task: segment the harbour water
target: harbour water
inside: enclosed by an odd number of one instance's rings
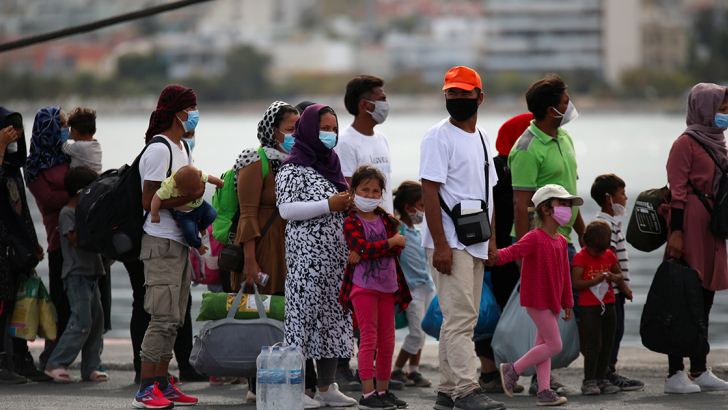
[[[565,127],[574,140],[579,172],[578,191],[587,200],[582,210],[585,221],[593,220],[598,208],[589,195],[590,186],[597,174],[614,173],[626,180],[628,196],[627,211],[631,214],[632,202],[640,191],[666,185],[665,163],[673,141],[685,128],[684,115],[615,113],[604,114],[593,111],[583,113],[579,118]],[[257,146],[256,131],[260,116],[246,115],[216,115],[202,110],[194,154],[197,167],[211,174],[218,175],[231,167],[242,149]],[[415,114],[400,114],[393,108],[386,122],[376,129],[388,136],[392,156],[393,186],[407,179],[417,179],[419,163],[419,145],[422,137],[430,127],[448,115],[443,111]],[[97,137],[104,150],[104,169],[115,168],[125,163],[131,163],[143,146],[143,136],[148,124],[148,116],[100,116],[97,122]],[[653,275],[662,260],[663,249],[646,254],[629,247],[629,253],[634,302],[627,302],[625,345],[640,346],[639,319]],[[105,337],[129,337],[129,321],[131,313],[131,290],[124,266],[116,263],[112,268],[112,330]],[[717,292],[711,317],[710,337],[713,348],[728,348],[728,292]],[[499,126],[511,115],[499,114],[489,115],[481,110],[479,124],[488,134],[494,147]],[[45,230],[31,194],[28,192],[37,232],[45,249]],[[199,310],[204,285],[192,289],[193,318]],[[47,285],[47,259],[39,264],[38,271]],[[24,113],[28,138],[33,117],[32,113]],[[340,125],[345,126],[351,123],[352,116],[340,114]],[[211,198],[213,188],[208,186],[206,197]],[[194,322],[195,332],[199,329],[201,322]],[[403,338],[402,331],[398,331],[398,340]],[[624,217],[624,230],[629,221]]]

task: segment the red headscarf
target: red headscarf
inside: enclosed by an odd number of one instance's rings
[[[499,155],[503,155],[508,156],[517,139],[522,135],[529,126],[534,117],[532,113],[524,113],[511,118],[502,125],[498,132],[498,136],[496,142],[496,148],[498,151]]]
[[[148,129],[145,138],[147,142],[160,132],[169,129],[172,125],[176,113],[189,107],[197,105],[196,100],[196,96],[193,89],[174,84],[166,87],[160,95],[156,109],[151,115]]]

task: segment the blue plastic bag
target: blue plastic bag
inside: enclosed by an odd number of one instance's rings
[[[478,340],[490,337],[494,334],[497,324],[501,314],[501,310],[496,301],[492,289],[492,285],[490,279],[490,271],[486,271],[482,288],[478,322],[475,327],[473,340]],[[443,319],[442,312],[440,308],[437,294],[430,305],[426,313],[422,323],[422,328],[426,334],[439,340],[441,326]]]
[[[474,335],[473,340],[476,341],[488,338],[493,336],[501,314],[501,309],[496,300],[493,291],[491,279],[491,271],[485,271],[483,288],[482,288],[478,321],[474,330]]]
[[[440,335],[440,331],[442,324],[443,319],[442,312],[440,308],[437,295],[435,295],[424,317],[421,325],[426,334],[438,340]]]

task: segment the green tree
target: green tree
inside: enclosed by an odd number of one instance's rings
[[[255,99],[270,96],[271,88],[267,73],[271,60],[269,55],[258,52],[254,47],[246,45],[234,48],[228,51],[226,72],[222,77],[221,86],[224,91],[224,97],[231,100],[238,99]]]

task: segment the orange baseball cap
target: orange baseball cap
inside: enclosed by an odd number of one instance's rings
[[[459,66],[449,70],[445,76],[445,83],[443,90],[454,88],[459,88],[468,91],[478,88],[482,90],[482,84],[481,79],[477,72],[469,67]]]

